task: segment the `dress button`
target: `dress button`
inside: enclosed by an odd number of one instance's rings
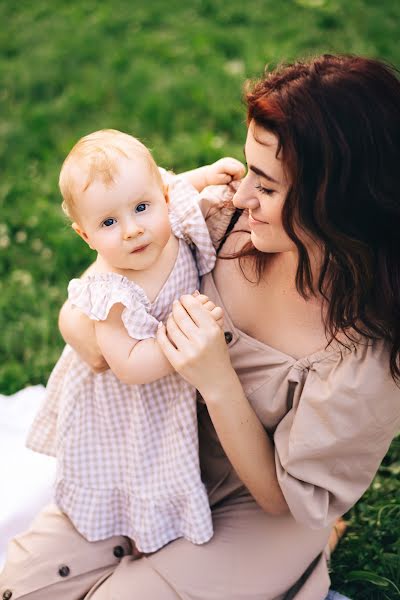
[[[67,577],[70,573],[70,569],[67,565],[63,565],[59,568],[58,572],[61,577]]]
[[[232,333],[229,331],[225,331],[224,334],[225,340],[228,345],[231,341],[232,341],[233,337]]]
[[[12,591],[8,589],[4,591],[2,596],[3,600],[10,600],[12,597]]]
[[[116,558],[122,558],[124,555],[125,554],[124,549],[123,547],[119,545],[120,546],[115,546],[113,549],[113,553]]]

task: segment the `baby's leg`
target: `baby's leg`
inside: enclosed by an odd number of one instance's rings
[[[7,551],[6,563],[0,575],[0,598],[14,600],[20,599],[29,600],[77,600],[81,599],[94,584],[102,578],[113,572],[123,556],[132,553],[132,548],[128,539],[122,536],[118,536],[97,542],[89,542],[79,534],[67,516],[53,505],[43,510],[34,520],[29,530],[10,541]]]

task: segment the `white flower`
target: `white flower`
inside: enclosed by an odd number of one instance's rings
[[[242,60],[236,59],[237,60],[232,60],[228,61],[224,64],[224,68],[226,72],[232,75],[240,75],[244,73],[245,67],[244,63]]]
[[[26,231],[21,230],[17,232],[16,231],[15,238],[16,242],[19,243],[24,243],[27,239],[27,235]]]
[[[0,248],[3,249],[7,248],[10,244],[10,240],[8,236],[3,234],[0,238]]]
[[[43,242],[39,239],[37,238],[33,240],[31,246],[34,251],[39,252],[41,251],[43,247]]]

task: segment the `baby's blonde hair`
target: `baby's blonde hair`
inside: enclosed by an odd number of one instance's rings
[[[148,148],[137,139],[130,135],[113,129],[104,129],[92,133],[81,138],[73,147],[67,156],[62,166],[59,179],[59,185],[63,199],[62,206],[64,212],[70,219],[74,220],[77,212],[77,203],[79,199],[79,194],[86,190],[98,177],[105,186],[111,186],[119,172],[117,158],[124,157],[130,159],[144,158],[147,162],[151,171],[160,187],[163,187],[161,176],[157,166]],[[78,177],[78,173],[86,175],[86,180],[82,188],[82,180]]]

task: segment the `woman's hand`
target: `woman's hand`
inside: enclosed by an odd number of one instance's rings
[[[230,359],[223,331],[214,314],[205,307],[203,302],[197,297],[189,295],[183,295],[180,300],[174,302],[172,312],[167,321],[166,326],[160,326],[157,335],[158,342],[163,352],[176,371],[192,385],[200,391],[204,398],[210,397],[213,389],[230,376],[236,377]],[[221,311],[220,307],[215,307]]]

